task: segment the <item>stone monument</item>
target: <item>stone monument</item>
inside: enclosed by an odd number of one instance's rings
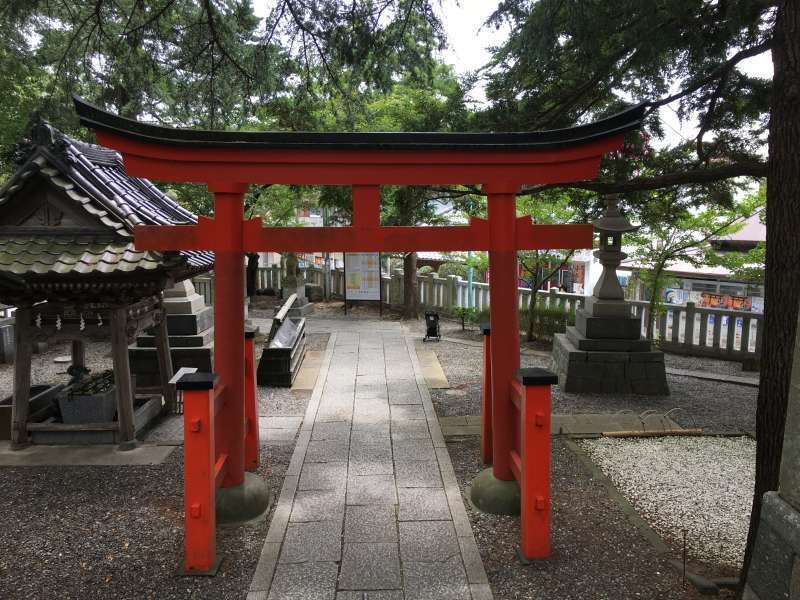
[[[800,355],[800,328],[795,341],[792,373],[788,400],[778,492],[766,492],[763,497],[759,523],[751,562],[746,578],[743,600],[769,600],[776,598],[791,600],[800,600]]]
[[[282,298],[287,298],[293,294],[296,294],[296,299],[287,316],[296,318],[304,316],[313,312],[314,306],[310,303],[306,295],[304,279],[298,268],[298,262],[296,253],[288,253],[285,264],[286,272],[282,282]]]
[[[563,391],[574,393],[629,393],[653,395],[668,395],[669,391],[666,379],[663,353],[652,349],[650,341],[642,338],[640,318],[632,316],[631,305],[624,298],[624,293],[615,271],[626,255],[622,250],[622,234],[637,230],[619,211],[617,196],[611,196],[606,199],[604,216],[592,223],[600,236],[600,247],[594,254],[601,262],[603,270],[591,297],[587,298],[584,306],[576,311],[575,326],[567,327],[565,334],[555,334],[553,346],[553,361]]]
[[[184,367],[194,367],[203,372],[213,372],[213,307],[205,305],[204,298],[196,292],[191,280],[187,279],[176,284],[164,292],[163,302],[167,318],[170,351],[174,370]],[[136,384],[139,388],[159,386],[160,382],[154,336],[146,334],[137,336],[135,344],[129,346],[129,353],[131,372],[136,375]]]

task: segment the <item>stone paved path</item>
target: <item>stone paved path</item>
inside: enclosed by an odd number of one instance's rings
[[[400,324],[381,324],[381,328],[342,326],[333,331],[248,596],[248,600],[320,599],[361,600],[485,599],[492,597],[451,463],[412,342],[406,339]]]

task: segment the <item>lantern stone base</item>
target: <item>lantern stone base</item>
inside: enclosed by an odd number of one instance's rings
[[[555,334],[552,355],[555,369],[558,375],[560,388],[567,393],[615,393],[653,395],[669,395],[669,389],[666,378],[663,352],[652,350],[648,341],[637,339],[589,339],[573,327],[565,334]],[[618,319],[604,319],[610,323]]]
[[[482,470],[473,480],[470,493],[470,498],[475,507],[481,511],[491,514],[510,515],[519,515],[521,499],[519,485],[515,480],[507,481],[494,478],[492,467]]]

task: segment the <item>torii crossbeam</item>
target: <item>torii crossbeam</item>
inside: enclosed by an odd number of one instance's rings
[[[215,251],[215,369],[223,386],[223,406],[218,417],[218,440],[228,457],[222,486],[239,486],[244,479],[243,338],[244,332],[243,253],[262,251],[431,251],[488,250],[491,276],[491,373],[493,474],[497,479],[512,480],[512,389],[519,364],[519,329],[517,309],[517,251],[548,248],[591,248],[591,225],[533,225],[530,218],[516,216],[515,197],[523,184],[566,182],[596,177],[602,155],[621,148],[626,132],[639,128],[646,107],[641,105],[602,121],[565,130],[528,133],[330,133],[223,132],[174,129],[150,125],[112,115],[76,97],[75,104],[82,124],[95,130],[100,143],[121,152],[129,175],[179,182],[206,183],[214,195],[214,219],[200,217],[197,225],[139,226],[134,232],[137,249],[160,250],[202,249]],[[243,195],[251,183],[353,186],[353,219],[351,227],[295,228],[263,227],[260,221],[243,219]],[[442,185],[479,184],[488,198],[487,220],[472,218],[469,225],[449,227],[383,227],[380,223],[380,185]]]

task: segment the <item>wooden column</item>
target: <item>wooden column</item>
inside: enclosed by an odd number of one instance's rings
[[[31,358],[33,341],[29,335],[31,311],[30,307],[19,307],[15,314],[15,346],[14,381],[14,396],[12,410],[12,421],[11,440],[13,448],[20,448],[27,444],[28,440],[27,426],[31,377]]]
[[[72,340],[71,357],[71,362],[72,366],[85,368],[86,361],[85,360],[85,342],[82,340]]]
[[[174,374],[174,369],[172,363],[167,326],[167,318],[166,311],[161,307],[161,320],[154,328],[156,350],[158,359],[160,380],[165,406],[170,412],[174,412],[176,401],[176,394],[174,386],[168,382]]]
[[[134,436],[135,432],[135,427],[133,409],[133,391],[131,378],[126,329],[127,319],[127,306],[113,308],[111,312],[111,329],[112,351],[116,390],[117,406],[118,430],[120,446],[120,450],[131,449],[135,446]]]

